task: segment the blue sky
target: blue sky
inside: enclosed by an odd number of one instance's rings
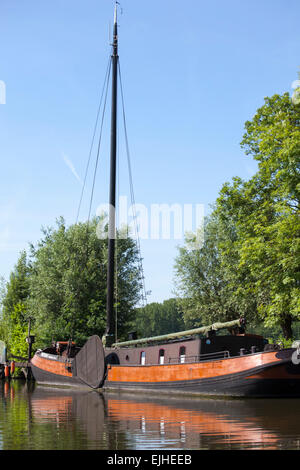
[[[207,214],[223,183],[237,175],[247,180],[256,171],[255,163],[243,154],[240,145],[245,121],[251,118],[266,96],[289,91],[300,67],[299,0],[258,0],[164,1],[122,0],[121,4],[123,11],[119,16],[119,50],[136,202],[143,204],[204,204]],[[8,278],[21,250],[41,237],[41,226],[53,226],[57,217],[64,216],[68,224],[74,223],[81,190],[79,179],[83,178],[102,86],[110,52],[109,27],[112,23],[114,2],[110,0],[54,0],[47,2],[32,0],[0,0],[0,80],[6,84],[6,104],[0,104],[0,154],[1,158],[0,191],[0,274]],[[152,292],[149,301],[161,301],[171,296],[173,287],[173,266],[180,240],[142,240],[146,289]],[[103,144],[93,208],[107,201],[108,139]],[[120,136],[120,194],[127,194],[127,176]],[[81,220],[87,217],[88,193],[81,211]]]

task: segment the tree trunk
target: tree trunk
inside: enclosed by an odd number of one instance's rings
[[[283,332],[283,335],[286,340],[288,340],[292,339],[293,335],[292,324],[292,317],[289,315],[285,317],[281,323],[281,327]]]

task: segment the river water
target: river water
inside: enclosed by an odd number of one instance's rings
[[[86,450],[90,449],[107,450],[160,450],[241,449],[293,450],[300,449],[300,399],[249,399],[245,400],[158,398],[148,395],[101,394],[93,391],[87,392],[43,387],[17,380],[8,382],[0,381],[0,450]]]

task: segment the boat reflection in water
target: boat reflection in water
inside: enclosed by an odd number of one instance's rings
[[[299,420],[300,416],[300,404],[298,400],[251,400],[173,399],[169,400],[144,396],[136,399],[131,396],[102,394],[95,392],[70,391],[51,388],[37,387],[31,395],[31,405],[32,415],[36,423],[54,421],[57,426],[65,426],[66,422],[76,422],[80,428],[80,432],[85,434],[91,446],[95,448],[120,450],[127,449],[239,449],[277,449],[281,448],[290,449],[300,448]]]

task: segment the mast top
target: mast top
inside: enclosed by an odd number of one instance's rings
[[[115,3],[114,16],[113,35],[113,44],[112,42],[113,50],[113,56],[116,57],[118,56],[118,34],[117,29],[118,31],[117,18],[117,11],[119,3],[119,2],[116,1]]]
[[[115,2],[114,17],[114,25],[117,25],[117,16],[118,6],[120,7],[121,13],[122,15],[122,8],[120,4],[121,3],[116,0]]]
[[[118,3],[116,0],[115,4],[114,15],[114,24],[117,24],[117,7]]]

